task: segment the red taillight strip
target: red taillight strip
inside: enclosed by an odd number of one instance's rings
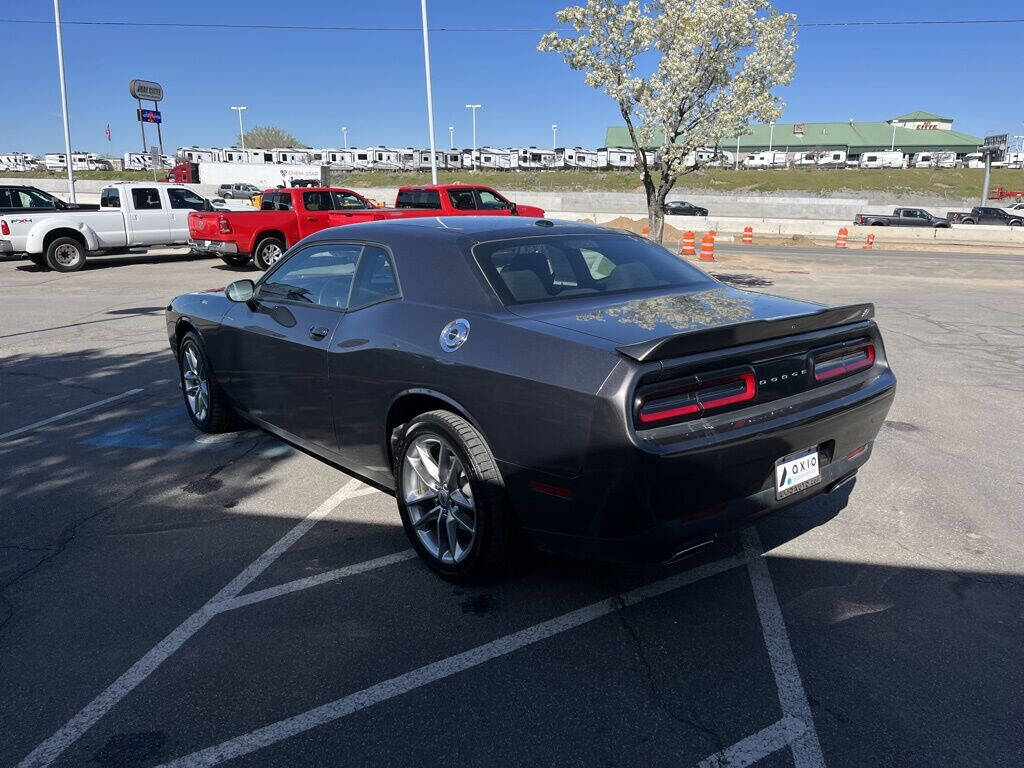
[[[10,235],[11,231],[7,222],[5,221],[0,221],[0,234],[5,235]]]
[[[819,382],[825,381],[871,367],[875,361],[875,350],[873,344],[868,344],[851,350],[844,350],[842,354],[834,358],[814,362],[814,379]],[[818,367],[824,365],[835,366],[819,372]]]
[[[756,381],[752,373],[745,372],[697,384],[688,394],[696,398],[696,401],[652,411],[644,411],[644,407],[656,403],[660,400],[670,401],[674,398],[678,398],[681,393],[642,403],[638,415],[639,423],[646,425],[698,414],[736,404],[753,400],[757,395]],[[702,400],[701,394],[728,384],[742,384],[742,391]]]
[[[228,234],[232,233],[232,229],[229,220],[223,215],[218,218],[218,226],[219,232],[224,234]]]

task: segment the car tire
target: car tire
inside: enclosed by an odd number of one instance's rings
[[[51,242],[46,252],[45,260],[48,267],[59,272],[72,272],[80,270],[86,264],[86,250],[84,245],[76,239],[69,237],[60,237]]]
[[[27,258],[35,265],[42,268],[48,268],[45,255],[41,254],[29,254]]]
[[[396,499],[405,531],[418,555],[430,568],[445,578],[455,581],[474,581],[508,572],[521,552],[522,534],[512,515],[500,471],[486,440],[468,421],[449,411],[437,410],[418,415],[403,428],[394,453],[394,472],[396,483]],[[425,450],[428,461],[421,458]]]
[[[186,412],[196,428],[205,433],[217,433],[231,431],[237,427],[239,419],[217,383],[200,337],[194,331],[190,331],[183,338],[178,349],[179,380]]]
[[[253,249],[252,258],[258,268],[265,271],[284,255],[285,245],[277,236],[268,236],[260,240]]]
[[[233,195],[229,192],[227,192],[221,195],[220,196],[224,199],[232,199]]]
[[[239,268],[247,266],[250,262],[250,258],[248,255],[222,254],[220,257],[226,264],[232,267]]]

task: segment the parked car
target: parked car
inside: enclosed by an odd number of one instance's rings
[[[99,206],[95,204],[85,204],[69,203],[64,201],[52,194],[32,186],[16,185],[0,185],[0,214],[20,213],[24,212],[37,213],[45,211],[86,210],[98,210]]]
[[[851,480],[866,461],[895,395],[895,383],[869,303],[835,308],[743,290],[720,283],[646,238],[572,222],[491,216],[383,221],[334,228],[311,235],[256,281],[238,280],[223,290],[177,296],[168,305],[165,327],[179,367],[185,410],[195,427],[207,433],[230,430],[238,416],[396,493],[399,514],[415,550],[431,568],[447,577],[474,578],[505,569],[525,535],[544,550],[617,560],[670,558],[765,513],[833,490]]]
[[[665,215],[698,216],[706,217],[709,211],[705,208],[697,206],[685,201],[667,201],[665,204]]]
[[[221,184],[216,195],[224,199],[238,198],[241,199],[251,199],[253,195],[259,194],[261,190],[252,184],[244,183],[237,183],[233,184]]]
[[[939,228],[950,228],[950,223],[946,218],[934,216],[924,209],[914,208],[895,208],[892,215],[868,214],[856,214],[853,223],[858,225],[873,226],[915,226]]]
[[[544,216],[541,208],[518,206],[492,189],[481,186],[452,184],[448,185],[400,187],[394,208],[380,208],[364,197],[350,190],[326,187],[307,189],[284,188],[264,191],[259,211],[209,214],[197,213],[190,217],[190,243],[196,251],[216,253],[233,266],[244,266],[250,257],[259,269],[267,269],[290,247],[306,236],[328,227],[387,219],[435,216],[497,215]]]
[[[972,209],[969,213],[961,212],[947,212],[947,218],[951,223],[966,224],[1002,225],[1013,227],[1018,227],[1024,225],[1024,213],[1010,212],[1002,208],[978,206]]]
[[[6,215],[0,219],[0,252],[25,253],[35,264],[63,272],[80,270],[86,263],[87,254],[138,246],[186,244],[188,237],[188,214],[194,211],[211,209],[207,201],[187,188],[157,183],[120,182],[101,188],[99,210],[73,210],[16,216]]]

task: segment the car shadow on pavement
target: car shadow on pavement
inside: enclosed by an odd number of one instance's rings
[[[171,253],[152,253],[143,251],[117,255],[89,255],[86,262],[81,271],[88,271],[111,268],[164,263],[177,263],[215,259],[213,255],[182,251]],[[56,275],[61,273],[55,272],[46,267],[41,267],[27,260],[22,264],[18,265],[16,269],[21,272],[32,273],[52,272]]]

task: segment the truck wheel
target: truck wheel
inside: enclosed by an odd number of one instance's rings
[[[284,255],[285,245],[279,238],[272,236],[262,238],[253,250],[252,258],[258,268],[265,271]]]
[[[222,254],[221,259],[227,264],[232,267],[238,268],[246,266],[249,262],[251,258],[247,255],[235,254]]]
[[[84,247],[78,240],[68,237],[62,237],[54,240],[49,246],[46,253],[46,263],[51,269],[61,272],[71,272],[79,270],[83,267],[86,261],[86,252]]]
[[[513,565],[520,550],[522,533],[515,524],[496,462],[483,436],[464,419],[448,411],[438,410],[419,415],[405,428],[395,451],[394,468],[397,501],[404,528],[417,553],[429,567],[444,577],[457,580],[474,580],[506,571]]]

